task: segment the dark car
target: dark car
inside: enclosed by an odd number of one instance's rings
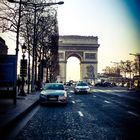
[[[96,83],[95,86],[104,87],[113,87],[113,85],[109,82],[98,82],[100,83]]]

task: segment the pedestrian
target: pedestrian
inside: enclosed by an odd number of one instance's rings
[[[19,75],[18,74],[17,84],[18,90],[17,88],[19,94],[21,87],[21,82],[22,82]]]

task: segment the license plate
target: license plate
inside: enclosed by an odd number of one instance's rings
[[[56,98],[49,98],[50,101],[56,101],[58,99]]]
[[[49,94],[48,99],[50,101],[57,101],[58,97],[57,99],[57,96],[50,96]]]
[[[81,91],[86,91],[86,89],[81,89]]]

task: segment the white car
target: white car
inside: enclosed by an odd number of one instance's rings
[[[78,94],[85,93],[90,93],[90,87],[87,83],[82,81],[83,82],[78,82],[75,87],[74,90],[75,94],[80,93]]]
[[[67,95],[68,97],[67,92],[65,89],[63,84],[61,83],[47,83],[43,88],[43,89],[40,93],[40,103],[61,103],[66,104],[67,102]]]

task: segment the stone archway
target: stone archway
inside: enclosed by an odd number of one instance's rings
[[[89,36],[60,36],[59,39],[59,68],[60,72],[58,78],[60,81],[66,82],[66,71],[67,59],[72,56],[76,56],[80,61],[80,79],[83,80],[92,80],[96,78],[97,78],[97,62],[98,49],[99,45],[98,43],[98,39],[97,37]]]
[[[81,63],[80,59],[76,56],[75,55],[73,56],[74,55],[70,56],[67,60],[66,67],[66,80],[67,82],[72,80],[73,81],[80,81],[81,80],[80,77],[81,76],[80,73],[80,67]]]
[[[71,57],[76,57],[80,62],[80,79],[79,80],[83,79],[82,78],[81,75],[82,77],[81,72],[81,62],[83,58],[82,57],[83,54],[78,52],[73,52],[75,51],[67,52],[66,50],[65,54],[66,52],[66,69],[67,67],[67,60]],[[73,69],[73,68],[72,66],[72,71],[77,71]],[[67,78],[67,74],[66,72],[66,76]],[[73,80],[72,78],[71,80]],[[67,72],[67,69],[66,70]],[[73,73],[74,75],[74,72]]]

